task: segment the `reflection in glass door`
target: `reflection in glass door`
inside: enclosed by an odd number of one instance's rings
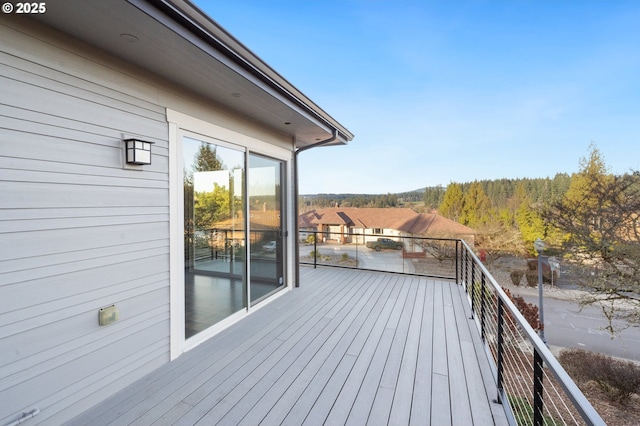
[[[184,181],[185,295],[185,337],[189,338],[233,314],[247,307],[245,285],[245,223],[243,190],[245,158],[244,152],[187,137],[183,137]]]
[[[255,304],[274,292],[284,287],[284,239],[283,196],[282,191],[284,187],[283,166],[285,162],[254,154],[249,154],[248,177],[248,190],[250,229],[250,269],[249,290],[251,306]]]

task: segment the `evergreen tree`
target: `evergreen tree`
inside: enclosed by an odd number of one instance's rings
[[[480,183],[476,181],[470,185],[463,198],[463,202],[462,213],[460,217],[460,222],[472,228],[478,228],[491,222],[491,203]]]
[[[580,171],[572,176],[569,187],[564,197],[565,203],[573,203],[583,209],[588,210],[595,211],[598,207],[601,201],[598,197],[592,190],[594,185],[611,180],[613,176],[609,175],[605,162],[597,148],[592,143],[588,157],[584,157],[580,159]]]
[[[532,208],[531,200],[526,196],[521,202],[516,213],[516,222],[521,234],[522,239],[529,254],[535,255],[535,250],[533,244],[537,238],[546,239],[547,235],[547,228],[542,217],[538,211]]]
[[[224,166],[221,160],[217,156],[216,149],[211,145],[207,143],[202,143],[197,154],[195,156],[193,167],[194,171],[198,172],[222,170]]]
[[[439,214],[452,220],[459,221],[461,216],[464,202],[464,197],[462,187],[460,184],[452,182],[448,185],[444,195],[442,203],[439,208]]]
[[[227,188],[214,183],[212,191],[200,192],[195,192],[194,208],[195,226],[199,229],[208,229],[213,227],[218,223],[230,218],[230,194]]]
[[[439,185],[435,187],[426,188],[425,190],[423,199],[425,207],[428,209],[437,209],[442,203],[444,198],[445,190],[442,185]]]

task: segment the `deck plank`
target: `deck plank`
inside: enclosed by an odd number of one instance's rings
[[[432,371],[433,355],[433,338],[434,316],[435,294],[436,282],[428,280],[425,291],[425,297],[420,334],[413,393],[410,416],[410,423],[413,424],[429,423],[431,418],[431,403],[433,370]]]
[[[421,279],[416,286],[417,290],[407,332],[407,337],[402,356],[398,377],[396,384],[396,390],[393,396],[392,407],[389,416],[389,424],[396,425],[407,425],[410,421],[411,407],[415,384],[420,340],[420,334],[426,295],[426,280]]]
[[[497,396],[497,388],[484,351],[476,349],[481,347],[481,339],[474,322],[471,318],[471,311],[465,290],[460,285],[458,293],[459,303],[454,303],[455,308],[459,311],[458,318],[460,317],[459,328],[460,343],[464,361],[469,393],[469,398],[474,425],[481,425],[494,423],[507,423],[506,415],[501,404],[494,402]],[[466,317],[466,327],[464,322]]]
[[[456,286],[451,286],[443,291],[443,295],[447,348],[447,354],[449,373],[452,424],[464,426],[473,424],[470,405],[469,404],[465,365],[463,361],[457,322],[452,292],[458,292]]]
[[[214,358],[204,359],[200,362],[213,363],[203,374],[189,381],[181,381],[182,385],[178,390],[171,393],[168,398],[162,401],[163,404],[182,401],[195,407],[184,422],[195,421],[197,416],[206,414],[209,410],[208,404],[212,401],[224,397],[224,391],[228,391],[233,388],[240,376],[236,375],[250,368],[256,368],[274,352],[281,353],[287,350],[278,346],[286,341],[277,337],[281,330],[274,329],[272,333],[266,335],[255,341],[253,345],[243,346],[242,352],[234,351],[218,361]],[[289,330],[297,332],[297,336],[302,336],[314,333],[314,329],[307,328],[314,323],[306,323],[304,319],[316,311],[310,310],[300,317],[300,321],[296,326],[292,326]],[[316,322],[315,327],[321,328],[324,324]],[[158,410],[151,410],[147,413],[153,414]],[[295,343],[295,339],[290,339],[290,344]],[[148,419],[140,418],[144,420],[148,423]],[[241,364],[244,360],[247,363]]]
[[[290,326],[277,336],[277,341],[288,343],[283,349],[266,358],[262,358],[263,347],[259,347],[255,354],[245,354],[244,359],[248,356],[256,356],[255,362],[243,367],[243,371],[236,371],[230,372],[229,377],[224,383],[220,384],[213,382],[197,394],[192,394],[184,401],[190,403],[194,402],[194,409],[184,418],[180,420],[179,424],[193,424],[198,421],[208,424],[214,423],[222,418],[235,403],[227,396],[246,380],[250,383],[242,388],[251,387],[278,364],[282,357],[298,344],[297,348],[305,349],[300,356],[312,352],[315,347],[322,342],[323,337],[328,333],[328,327],[332,321],[326,315],[333,306],[331,302],[332,298],[328,298],[314,310],[310,310],[300,317],[298,324],[303,326],[294,333],[290,332],[296,326]],[[344,291],[333,294],[333,300],[338,299],[342,303],[347,304],[350,299],[349,293],[354,293],[357,287],[351,288],[344,286]],[[247,378],[243,376],[243,372],[251,375]]]
[[[407,396],[409,403],[413,388],[413,382],[409,383],[401,383],[406,386],[404,390],[398,386],[400,371],[405,352],[416,348],[408,344],[410,322],[413,314],[418,286],[419,279],[414,277],[405,280],[406,291],[406,297],[402,299],[401,314],[397,322],[393,339],[390,346],[385,364],[382,371],[381,377],[369,419],[369,423],[388,423],[396,392]]]
[[[433,349],[432,372],[431,415],[431,424],[451,424],[451,404],[449,366],[448,363],[449,359],[448,354],[451,349],[447,347],[447,343],[446,334],[448,325],[445,320],[445,311],[444,307],[445,299],[445,291],[448,290],[441,282],[436,282],[434,292],[433,319]]]
[[[347,424],[351,423],[352,418],[364,418],[366,413],[366,420],[371,416],[370,410],[375,406],[376,402],[383,403],[378,397],[378,392],[387,367],[392,347],[401,316],[405,309],[407,299],[410,287],[406,279],[400,279],[396,284],[399,290],[395,298],[388,301],[393,304],[391,311],[373,354],[369,367],[362,383],[361,389],[357,396],[353,406]],[[388,409],[386,416],[387,418],[390,410],[390,400]]]
[[[348,349],[348,345],[353,338],[354,332],[349,333],[354,321],[359,313],[353,310],[350,320],[341,324],[341,330],[329,339],[323,347],[323,351],[319,351],[315,359],[306,366],[301,376],[297,380],[298,383],[302,382],[301,386],[306,384],[305,388],[301,393],[295,404],[284,419],[283,423],[297,425],[302,424],[307,417],[312,408],[325,386],[332,376],[340,361]]]
[[[260,401],[259,405],[253,408],[250,416],[255,416],[257,412],[264,412],[264,418],[261,420],[266,424],[279,423],[287,416],[291,408],[291,401],[288,399],[297,397],[294,388],[294,384],[298,381],[295,387],[300,386],[300,380],[298,380],[298,370],[293,370],[289,367],[286,372],[276,385],[275,392],[272,392]],[[385,299],[384,295],[391,291],[390,283],[392,277],[378,277],[379,279],[377,287],[380,287],[381,292],[376,292],[376,297],[365,314],[366,319],[363,324],[367,325],[367,322],[376,317],[381,309],[381,305]],[[357,331],[362,333],[362,328]],[[352,344],[352,342],[347,341],[347,343]]]
[[[219,410],[212,410],[201,420],[205,425],[220,421],[224,424],[237,424],[248,412],[262,395],[269,390],[266,385],[274,384],[275,379],[287,370],[304,372],[305,369],[309,369],[308,364],[301,370],[302,360],[312,356],[310,363],[317,359],[322,360],[324,350],[325,357],[331,353],[336,341],[348,325],[348,316],[350,316],[352,307],[357,307],[364,299],[361,292],[357,292],[359,285],[355,283],[351,283],[353,288],[346,296],[333,298],[333,308],[327,304],[328,311],[320,318],[317,314],[315,319],[311,318],[310,322],[316,321],[328,324],[322,330],[316,333],[309,333],[303,338],[310,338],[309,342],[293,345],[277,355],[269,362],[262,365],[259,371],[252,372],[250,376],[246,377],[241,384],[224,398],[222,402],[234,406],[227,413]],[[273,379],[262,380],[271,373]],[[296,345],[300,349],[304,348],[303,352],[294,350]],[[359,295],[358,300],[353,300],[355,292]],[[290,365],[299,365],[300,367],[291,369]],[[314,372],[318,369],[311,367]]]
[[[469,320],[464,291],[455,283],[412,276],[327,268],[301,268],[301,289],[293,290],[73,420],[68,424],[172,425],[343,424],[384,424],[395,425],[422,424],[507,424],[501,406],[490,401],[496,394],[489,367],[474,322]]]
[[[250,330],[245,323],[238,323],[235,327],[225,330],[216,336],[217,344],[206,343],[202,345],[202,350],[189,352],[190,357],[182,357],[164,366],[101,404],[85,416],[81,416],[80,420],[95,425],[120,424],[130,424],[144,413],[152,409],[157,413],[162,414],[162,408],[158,409],[160,405],[168,410],[172,406],[171,401],[178,402],[176,390],[194,388],[210,380],[216,371],[224,368],[226,359],[233,359],[253,345],[261,337],[280,332],[280,326],[286,323],[288,316],[282,316],[279,321],[275,321],[260,329]],[[294,300],[301,303],[289,315],[293,317],[313,305],[313,301],[304,299],[302,294],[292,294]],[[319,287],[310,293],[310,297],[322,297],[323,292]],[[310,285],[321,278],[310,277]],[[254,315],[268,315],[268,312],[258,312]],[[210,364],[207,359],[216,360],[215,364]],[[264,309],[275,309],[270,306]],[[73,420],[69,424],[75,424]]]
[[[392,312],[400,288],[394,284],[398,282],[398,277],[394,277],[394,282],[382,308],[376,318],[371,318],[368,322],[373,326],[368,328],[369,332],[365,340],[356,338],[347,353],[357,356],[356,362],[327,419],[327,424],[345,424],[350,417],[354,422],[357,415],[359,419],[368,418],[369,410],[365,413],[352,410],[359,395],[362,400],[365,396],[359,392],[373,392],[370,387],[365,389],[364,382],[380,341],[383,337],[388,319]],[[365,333],[360,333],[361,337]]]

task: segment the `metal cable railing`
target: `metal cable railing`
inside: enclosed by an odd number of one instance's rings
[[[605,423],[522,314],[464,240],[443,238],[431,238],[349,233],[335,233],[311,231],[300,234],[300,264],[362,269],[424,276],[451,280],[465,287],[471,307],[472,313],[492,368],[497,389],[496,402],[503,403],[510,425],[604,425]],[[391,240],[378,243],[380,238]]]
[[[605,423],[562,367],[522,314],[465,242],[461,241],[460,259],[458,263],[460,282],[465,286],[472,309],[473,317],[478,327],[486,351],[492,364],[498,391],[496,400],[504,404],[507,415],[511,424],[524,425],[604,425]]]
[[[310,231],[303,232],[300,233],[299,255],[300,264],[328,266],[386,272],[392,272],[444,279],[457,280],[459,240],[448,238],[431,238],[377,234],[373,233],[345,233]]]

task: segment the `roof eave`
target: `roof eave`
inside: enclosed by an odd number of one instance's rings
[[[310,145],[336,134],[337,138],[331,144],[343,144],[353,139],[353,134],[307,97],[192,3],[186,0],[114,0],[107,2],[95,0],[66,0],[47,6],[47,13],[30,17],[93,47],[160,77],[200,97],[290,137],[296,148]]]
[[[199,33],[217,48],[226,52],[229,57],[259,80],[273,88],[285,98],[295,103],[312,114],[320,122],[335,131],[336,139],[333,144],[345,144],[353,139],[354,135],[272,68],[192,2],[187,0],[159,0],[158,3],[162,5],[176,17],[181,17],[183,25]],[[147,2],[144,0],[126,0],[132,3]]]

